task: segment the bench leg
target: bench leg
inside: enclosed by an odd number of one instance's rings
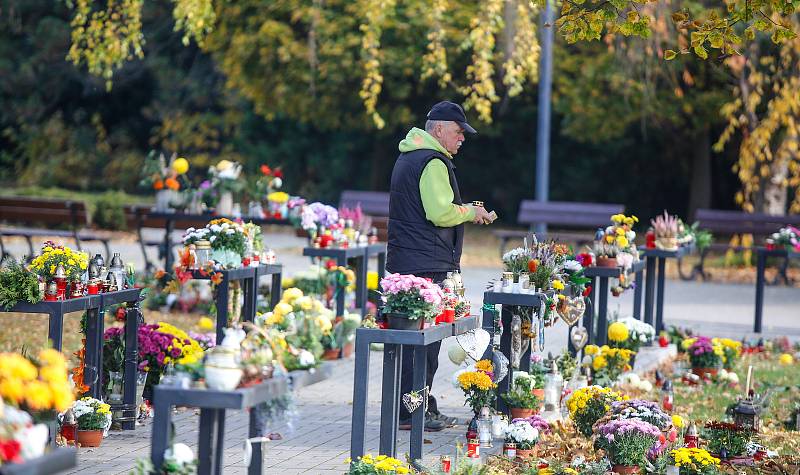
[[[701,252],[700,257],[700,261],[695,266],[692,272],[692,277],[697,273],[701,277],[703,281],[707,281],[709,277],[707,273],[705,272],[704,267],[704,262],[706,258],[708,253],[708,249],[706,248]]]

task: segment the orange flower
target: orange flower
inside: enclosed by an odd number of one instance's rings
[[[167,273],[162,269],[160,269],[155,272],[154,277],[156,279],[160,279]]]
[[[223,274],[220,272],[215,272],[215,273],[211,275],[211,282],[216,285],[218,285],[222,283],[223,279]]]
[[[82,339],[82,343],[83,347],[74,353],[72,354],[78,358],[78,365],[72,370],[73,374],[72,379],[75,384],[75,388],[78,394],[87,393],[90,387],[84,384],[84,371],[85,349],[86,339]]]
[[[176,191],[180,189],[180,185],[178,181],[174,178],[170,177],[165,180],[165,183],[166,187],[172,190],[176,190]]]
[[[164,183],[160,178],[153,183],[153,188],[156,190],[162,190],[164,187]]]
[[[261,165],[260,169],[263,175],[269,176],[272,172],[269,166],[267,165]]]

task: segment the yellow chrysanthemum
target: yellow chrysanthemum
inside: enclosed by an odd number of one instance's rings
[[[608,326],[608,336],[609,340],[616,342],[623,342],[627,340],[629,336],[629,331],[627,327],[624,323],[620,322],[615,322]]]
[[[559,291],[564,290],[565,286],[563,282],[560,280],[553,280],[552,285],[553,289]]]
[[[783,365],[791,365],[794,361],[794,359],[792,355],[787,353],[783,353],[779,358],[779,363]]]
[[[209,331],[214,329],[215,325],[214,321],[210,318],[206,316],[199,318],[198,325],[199,329],[203,331]]]
[[[487,372],[493,372],[494,370],[492,362],[489,360],[479,360],[481,361],[476,362],[475,366],[477,370]]]
[[[28,382],[25,386],[25,400],[28,407],[33,410],[44,410],[52,408],[53,399],[53,395],[48,385],[41,381],[36,380]]]
[[[57,411],[62,412],[69,408],[75,400],[73,392],[69,382],[66,381],[62,382],[49,384],[53,400],[53,406]]]
[[[587,355],[594,355],[599,353],[600,349],[597,345],[590,344],[585,346],[584,349],[584,353]]]
[[[289,288],[284,291],[282,297],[282,301],[291,304],[297,299],[303,297],[303,291],[297,288]]]
[[[671,417],[673,426],[678,429],[684,427],[684,421],[682,417],[678,415],[672,415]]]
[[[623,235],[616,237],[616,239],[617,245],[623,248],[627,248],[629,244],[629,242],[627,238]]]
[[[4,379],[0,385],[0,396],[5,400],[9,402],[18,403],[25,397],[25,389],[22,381],[18,379]]]
[[[601,355],[598,355],[593,359],[592,366],[594,370],[599,370],[606,367],[607,365],[607,361],[605,357]]]
[[[283,302],[279,302],[273,310],[273,314],[275,314],[282,317],[292,312],[293,312],[293,308],[289,303]]]

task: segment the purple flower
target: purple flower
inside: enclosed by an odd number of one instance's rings
[[[512,420],[512,423],[518,421],[525,421],[529,423],[533,427],[539,431],[543,433],[550,433],[550,426],[548,422],[539,415],[533,415],[526,418],[516,418]]]

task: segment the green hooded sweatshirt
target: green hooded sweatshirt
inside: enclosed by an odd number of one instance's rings
[[[439,227],[452,227],[467,222],[471,222],[475,217],[475,210],[469,205],[457,205],[453,203],[454,194],[450,184],[447,166],[440,160],[430,160],[423,170],[419,184],[420,194],[427,219]],[[431,149],[439,152],[452,160],[452,155],[432,136],[424,130],[414,127],[399,144],[399,152],[404,153],[422,149]]]

